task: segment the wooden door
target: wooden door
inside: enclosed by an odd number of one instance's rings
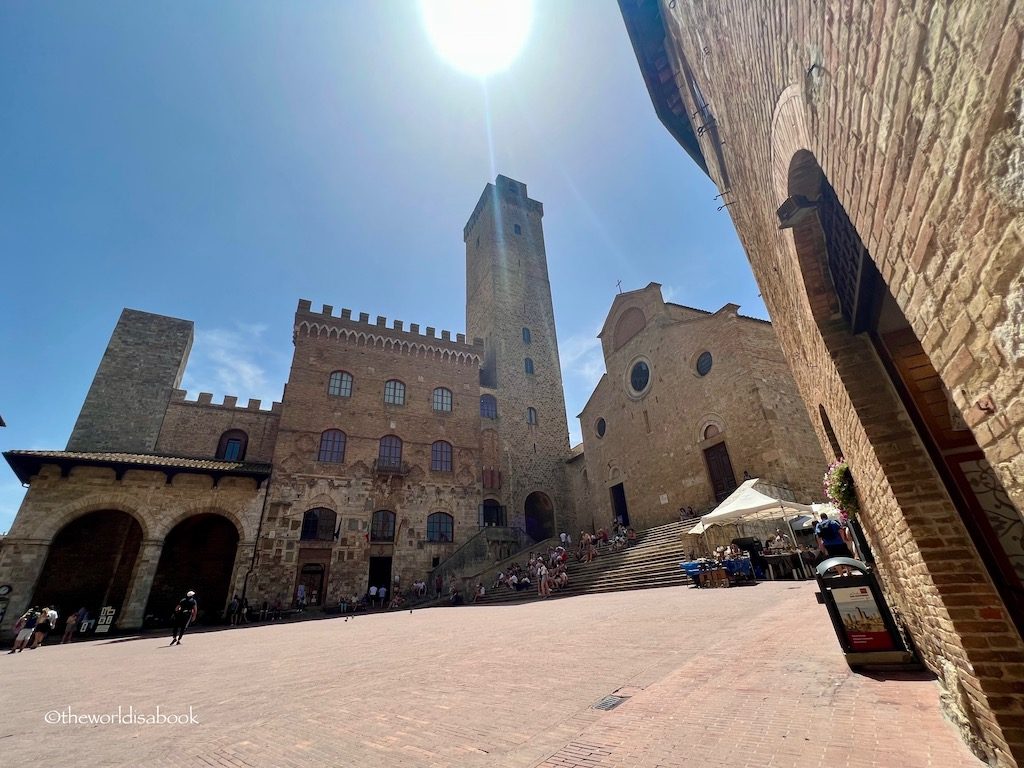
[[[736,489],[737,485],[726,445],[723,441],[703,451],[716,501],[722,501]]]

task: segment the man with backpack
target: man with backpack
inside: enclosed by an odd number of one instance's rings
[[[824,511],[820,516],[820,521],[815,527],[815,532],[819,545],[819,549],[830,558],[835,557],[853,558],[847,542],[848,532],[838,521],[830,519]]]

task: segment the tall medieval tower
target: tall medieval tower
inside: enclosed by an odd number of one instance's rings
[[[542,227],[543,205],[527,196],[527,185],[499,174],[494,184],[487,184],[464,230],[467,260],[467,335],[485,340],[485,360],[481,370],[482,453],[485,469],[485,505],[500,502],[508,525],[522,527],[537,541],[569,528],[574,521],[565,467],[569,452],[568,433],[553,310]],[[488,464],[501,472],[487,472]]]

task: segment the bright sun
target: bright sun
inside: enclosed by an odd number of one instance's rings
[[[419,0],[420,12],[429,37],[435,49],[442,58],[461,72],[481,78],[504,70],[515,60],[525,43],[531,26],[533,13],[533,0]]]

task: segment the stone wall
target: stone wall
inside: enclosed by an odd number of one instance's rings
[[[495,184],[486,187],[464,230],[467,259],[467,328],[470,335],[485,339],[485,382],[498,401],[498,419],[485,425],[499,432],[503,483],[499,499],[508,507],[508,524],[525,528],[524,509],[527,497],[536,491],[547,495],[554,504],[554,532],[576,525],[564,464],[569,455],[568,432],[555,325],[542,227],[543,205],[528,197],[526,184],[498,175]],[[536,409],[537,424],[527,424],[528,408]],[[533,363],[533,373],[526,373],[525,361],[528,357]]]
[[[664,303],[657,283],[616,297],[601,335],[607,371],[580,416],[595,525],[608,527],[614,515],[609,488],[623,483],[631,524],[639,530],[679,519],[679,508],[692,507],[699,512],[707,511],[717,503],[703,451],[725,442],[737,484],[748,474],[787,487],[800,502],[821,501],[821,478],[827,465],[769,322],[740,316],[734,304],[712,313]],[[637,396],[629,379],[631,369],[640,359],[650,365],[650,388]],[[702,376],[696,364],[705,352],[711,357],[710,369]],[[597,430],[603,419],[604,436]]]
[[[130,469],[117,481],[113,469],[82,467],[74,469],[63,479],[57,466],[47,466],[34,478],[0,552],[0,583],[11,584],[10,604],[0,629],[5,634],[21,614],[28,608],[54,538],[67,524],[93,511],[114,510],[128,514],[138,522],[142,530],[142,544],[133,570],[127,599],[116,621],[118,628],[130,629],[142,626],[145,610],[165,539],[176,525],[195,515],[213,513],[226,518],[238,531],[239,539],[232,579],[233,588],[239,592],[250,564],[262,507],[262,494],[251,479],[224,478],[214,487],[212,479],[202,475],[178,474],[169,485],[165,473]],[[77,610],[78,606],[61,606],[62,612]],[[211,606],[211,610],[220,611],[225,606]]]
[[[1024,762],[1024,646],[1009,609],[953,502],[949,483],[923,446],[919,425],[909,414],[868,334],[853,335],[836,299],[835,276],[824,264],[821,228],[806,223],[781,231],[775,211],[793,194],[817,205],[826,179],[922,349],[1007,493],[999,508],[1019,526],[1024,499],[1024,390],[1021,386],[1024,226],[1022,30],[1024,11],[1018,3],[952,4],[931,2],[775,3],[773,12],[736,0],[712,4],[620,1],[621,6],[659,115],[692,155],[704,161],[726,201],[822,445],[832,451],[821,416],[826,414],[856,478],[864,525],[890,599],[902,617],[924,660],[942,678],[948,708],[978,752],[1001,766]]]
[[[124,308],[112,334],[67,445],[70,451],[105,451],[139,453],[150,453],[156,444],[164,414],[172,393],[180,384],[193,339],[193,322]]]
[[[155,448],[156,452],[164,455],[215,458],[221,437],[228,430],[240,430],[246,433],[247,443],[244,461],[270,463],[273,455],[281,404],[274,402],[270,410],[260,410],[260,400],[249,400],[245,407],[237,407],[235,397],[225,396],[222,404],[213,404],[210,393],[201,393],[196,401],[186,401],[184,390],[175,390],[167,407]]]

